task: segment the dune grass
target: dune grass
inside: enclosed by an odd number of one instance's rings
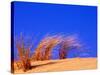
[[[77,40],[75,36],[67,36],[69,37],[64,37],[61,42],[60,45],[59,54],[59,58],[62,59],[66,59],[68,54],[68,52],[70,49],[71,48],[77,49],[81,49],[81,45],[78,40],[78,38]]]
[[[24,41],[29,41],[24,39],[25,37],[21,34],[19,38],[19,39],[16,40],[16,47],[18,51],[18,55],[20,63],[21,64],[17,63],[16,63],[20,70],[20,68],[22,68],[24,72],[25,72],[30,69],[31,69],[31,60],[34,61],[38,61],[51,60],[52,58],[52,52],[53,48],[57,46],[58,45],[60,45],[60,47],[58,51],[59,51],[59,59],[65,59],[68,54],[68,50],[69,51],[71,47],[76,47],[74,48],[80,49],[81,45],[80,44],[74,36],[64,36],[64,37],[61,35],[52,35],[46,36],[42,39],[41,40],[37,47],[31,57],[30,55],[30,51],[32,47],[32,43],[31,43],[28,45],[24,44],[27,43]]]
[[[22,67],[24,72],[31,68],[30,57],[30,53],[31,45],[27,47],[25,45],[25,41],[23,35],[21,34],[19,38],[19,39],[16,40],[16,47],[18,51],[18,53],[19,59],[21,63],[21,67]]]

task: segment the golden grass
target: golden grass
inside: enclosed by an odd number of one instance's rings
[[[49,42],[46,47],[44,52],[43,59],[44,60],[50,60],[51,58],[52,53],[51,53],[54,47],[61,42],[61,37],[59,36],[54,36],[50,38],[53,38],[49,40]]]
[[[60,59],[65,59],[68,54],[68,50],[69,51],[71,47],[73,47],[77,49],[80,49],[81,48],[81,44],[79,42],[76,38],[75,36],[69,36],[64,38],[63,38],[60,44],[60,46],[59,55]]]
[[[52,57],[52,52],[53,48],[59,44],[60,45],[60,49],[58,50],[59,52],[59,59],[65,59],[68,53],[69,49],[69,48],[74,47],[78,49],[82,48],[81,47],[81,45],[78,41],[74,36],[68,36],[64,37],[61,35],[54,35],[50,36],[49,34],[49,36],[45,36],[40,42],[35,50],[35,51],[30,58],[30,52],[32,45],[31,43],[28,47],[25,47],[25,43],[26,39],[25,41],[24,38],[21,34],[20,39],[19,38],[16,42],[16,47],[18,51],[19,61],[15,63],[14,62],[16,61],[12,62],[11,66],[15,66],[14,67],[14,68],[12,67],[12,71],[16,70],[14,69],[19,70],[20,69],[24,71],[22,72],[25,72],[31,70],[32,67],[32,63],[33,63],[36,62],[41,61],[52,60],[51,55]],[[31,63],[31,60],[33,62]]]
[[[60,42],[61,36],[56,36],[58,35],[54,36],[47,36],[43,39],[42,40],[38,46],[35,51],[35,53],[34,53],[32,58],[34,59],[32,60],[49,60],[51,56],[51,52],[54,47]]]
[[[16,47],[18,51],[19,59],[21,63],[20,67],[18,63],[17,64],[18,68],[22,67],[24,72],[30,69],[31,68],[30,57],[29,59],[30,51],[31,46],[30,46],[27,48],[25,48],[25,44],[24,39],[22,33],[20,36],[20,39],[17,39],[16,42]],[[13,63],[12,62],[12,64],[13,64]]]

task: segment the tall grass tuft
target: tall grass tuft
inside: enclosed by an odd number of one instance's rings
[[[67,57],[68,53],[68,52],[71,48],[80,49],[81,47],[81,45],[78,40],[75,36],[68,36],[63,38],[61,43],[60,44],[59,57],[61,59],[65,59]]]
[[[53,36],[50,36],[50,39],[48,39],[49,41],[45,48],[43,59],[44,60],[50,60],[51,59],[52,51],[55,46],[60,43],[61,39],[61,36],[57,35]]]
[[[26,42],[22,34],[21,34],[18,40],[18,37],[16,41],[16,45],[18,52],[19,60],[21,61],[22,67],[24,72],[31,68],[30,57],[30,53],[31,45],[29,46],[26,45]],[[27,46],[27,47],[26,48],[26,46]]]
[[[51,59],[51,53],[53,48],[60,42],[61,36],[56,35],[54,36],[47,36],[43,38],[37,47],[34,54],[33,55],[33,60],[47,60]]]
[[[47,37],[45,37],[41,40],[39,44],[35,50],[34,55],[33,53],[32,59],[36,61],[39,60],[43,60],[43,52],[45,48],[45,47],[48,43],[48,41],[47,41],[49,37],[45,36]]]

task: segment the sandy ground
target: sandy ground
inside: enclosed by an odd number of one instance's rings
[[[34,62],[33,60],[31,63],[33,67],[31,68],[33,69],[26,71],[28,72],[23,72],[22,69],[15,70],[15,73],[27,73],[40,72],[44,72],[59,71],[63,71],[67,70],[65,71],[72,70],[79,70],[92,69],[96,69],[97,67],[97,58],[72,58],[70,59],[57,60],[53,60],[41,61]]]

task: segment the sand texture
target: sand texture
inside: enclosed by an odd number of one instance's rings
[[[97,67],[97,58],[72,58],[68,59],[57,60],[53,60],[39,61],[31,61],[32,68],[29,70],[25,72],[22,71],[24,70],[20,69],[17,69],[16,63],[13,64],[15,64],[14,69],[15,67],[15,72],[14,73],[26,73],[41,72],[47,72],[58,71],[62,71],[75,70],[79,70],[92,69],[96,69]]]

